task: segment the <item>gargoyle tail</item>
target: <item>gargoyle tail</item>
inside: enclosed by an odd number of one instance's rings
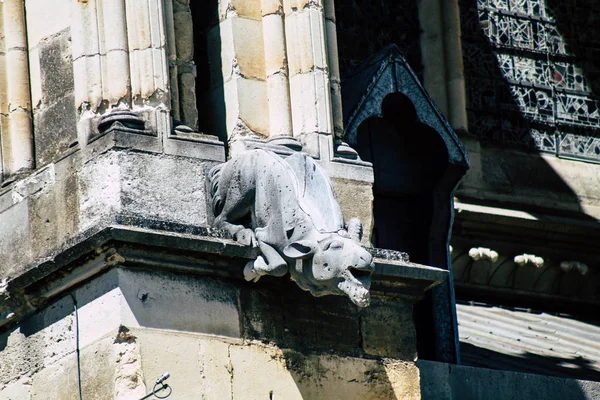
[[[218,193],[220,177],[220,173],[225,164],[226,163],[222,163],[215,166],[210,170],[208,174],[208,178],[210,183],[210,192],[212,199],[212,204],[213,213],[216,217],[220,214],[222,207],[222,199],[220,194]]]

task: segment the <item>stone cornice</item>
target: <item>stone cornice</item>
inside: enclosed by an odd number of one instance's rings
[[[120,223],[82,235],[55,255],[29,267],[21,274],[3,283],[0,287],[0,331],[7,329],[84,282],[117,266],[124,268],[141,268],[218,277],[243,281],[243,267],[248,260],[256,257],[257,249],[243,246],[226,237],[222,231],[200,227],[195,227],[138,219],[131,217],[122,217],[117,219]],[[412,263],[397,257],[375,259],[375,270],[371,290],[373,297],[399,297],[411,302],[417,302],[424,293],[447,278],[449,271]],[[274,285],[279,281],[275,278],[265,277],[259,284],[247,283],[251,285]],[[125,223],[136,223],[135,227]]]

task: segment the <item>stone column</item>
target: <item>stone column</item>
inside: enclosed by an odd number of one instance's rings
[[[80,144],[85,146],[93,129],[91,124],[93,118],[115,107],[129,107],[131,103],[129,87],[129,68],[124,0],[90,0],[86,2],[74,1],[72,8],[72,22],[71,26],[75,93],[75,104],[79,113],[78,134]]]
[[[261,5],[263,36],[267,89],[267,95],[269,119],[269,138],[292,135],[292,126],[290,97],[288,73],[288,64],[283,14],[283,5],[281,0],[262,0]]]
[[[111,106],[128,105],[132,102],[129,95],[129,63],[127,37],[128,30],[126,25],[125,10],[125,6],[122,0],[102,0],[99,10],[99,20],[103,22],[102,32],[101,54],[105,54],[105,64],[102,70],[103,92],[103,97]]]
[[[126,0],[127,30],[131,71],[131,92],[134,105],[139,105],[148,102],[152,105],[166,104],[167,91],[169,78],[167,69],[165,24],[164,11],[161,0]]]
[[[96,0],[90,0],[86,3],[73,0],[71,29],[74,72],[75,103],[81,117],[88,112],[95,113],[101,105],[103,96],[102,91],[102,74],[98,17],[96,6]]]
[[[264,137],[268,135],[269,127],[262,21],[261,0],[220,0],[218,14],[219,22],[208,31],[209,60],[211,67],[211,89],[209,101],[214,109],[214,119],[219,121],[214,128],[220,131],[223,127],[232,146],[240,137]]]
[[[444,43],[444,51],[446,67],[447,94],[448,96],[448,118],[452,128],[458,131],[468,131],[468,125],[466,107],[466,100],[461,40],[461,33],[459,7],[457,0],[441,0],[442,7],[444,31],[443,33]]]
[[[296,137],[314,133],[333,134],[333,129],[331,92],[329,78],[329,71],[324,9],[322,0],[284,0],[285,26],[289,68],[293,129],[293,133]]]
[[[448,111],[446,83],[445,57],[441,8],[440,1],[444,2],[446,0],[420,0],[418,5],[419,11],[419,18],[422,31],[421,36],[421,44],[422,60],[424,67],[423,77],[424,81],[424,85],[429,94],[433,99],[440,110],[445,116],[448,116]]]
[[[165,7],[165,25],[167,49],[167,58],[169,70],[169,78],[171,98],[171,112],[174,119],[180,121],[181,119],[179,103],[178,76],[178,71],[176,45],[176,40],[174,14],[173,1],[167,1],[164,3]]]
[[[333,123],[334,134],[336,139],[342,139],[344,133],[341,88],[341,78],[339,66],[339,61],[337,39],[334,0],[324,0],[327,47],[330,85]]]
[[[33,168],[34,164],[33,153],[33,142],[31,118],[31,103],[29,77],[29,70],[24,5],[22,0],[6,0],[0,4],[0,22],[1,26],[0,41],[0,107],[2,155],[1,161],[4,175],[8,175]]]
[[[195,130],[198,126],[198,109],[196,105],[196,66],[194,62],[194,35],[191,11],[189,1],[171,1],[165,1],[166,39],[167,43],[172,117]]]
[[[80,142],[85,144],[93,128],[90,121],[114,108],[131,109],[144,116],[154,131],[169,130],[168,113],[170,109],[169,89],[169,79],[166,54],[165,18],[162,0],[89,0],[85,2],[73,1],[72,33],[75,85],[75,99],[80,118],[79,129]]]

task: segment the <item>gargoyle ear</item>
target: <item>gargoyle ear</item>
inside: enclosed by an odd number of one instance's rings
[[[315,253],[315,245],[311,241],[305,240],[301,240],[292,243],[286,246],[283,250],[283,254],[287,257],[293,259],[298,259],[305,258]]]

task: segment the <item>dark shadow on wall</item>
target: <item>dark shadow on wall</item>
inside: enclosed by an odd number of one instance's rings
[[[582,383],[572,379],[556,378],[556,377],[495,370],[491,369],[475,367],[467,367],[459,365],[451,365],[426,361],[417,361],[420,373],[421,400],[521,400],[525,399],[538,400],[585,400],[596,398],[595,394],[600,392],[600,384],[593,382]],[[527,360],[523,359],[522,364]]]
[[[340,68],[342,72],[354,67],[394,42],[402,51],[407,60],[417,75],[421,78],[422,68],[421,62],[420,39],[421,30],[419,24],[417,1],[413,0],[353,0],[351,1],[335,1],[336,25]]]
[[[482,175],[485,181],[480,183],[480,194],[463,186],[459,189],[458,196],[466,200],[473,199],[481,204],[497,205],[524,210],[534,213],[551,213],[589,220],[581,206],[577,195],[540,154],[558,154],[560,146],[553,134],[555,128],[551,115],[557,111],[546,105],[542,98],[535,94],[552,93],[551,86],[535,86],[521,81],[510,81],[504,76],[496,53],[504,54],[511,60],[528,60],[532,62],[546,62],[548,56],[542,52],[501,47],[510,45],[512,39],[499,35],[500,48],[491,45],[484,29],[492,29],[488,21],[482,26],[479,22],[476,0],[460,0],[460,5],[464,67],[465,71],[469,132],[478,138],[482,146]],[[584,60],[583,65],[594,64],[586,61],[594,56],[597,64],[599,54],[592,43],[583,41],[588,35],[599,37],[587,31],[598,31],[599,24],[588,25],[582,30],[569,9],[568,2],[549,1],[547,7],[557,20],[558,29],[567,42],[568,51],[579,47],[580,53],[575,53],[575,61]],[[522,79],[532,79],[533,75],[554,75],[545,79],[556,83],[560,75],[558,69],[536,70],[526,63],[511,67],[520,71]],[[568,126],[558,122],[555,127],[562,131],[597,137],[600,131]],[[518,88],[525,93],[520,95],[521,101],[531,107],[527,116],[510,88]],[[598,73],[591,67],[584,67],[585,73],[591,76],[592,87],[598,87]],[[585,53],[588,45],[592,47],[592,55]],[[499,201],[497,197],[505,197],[515,199]],[[597,7],[590,15],[600,13]],[[533,109],[537,111],[536,117],[532,119]],[[506,153],[505,148],[518,151]],[[572,35],[577,30],[587,32]],[[538,198],[533,203],[527,198]],[[556,58],[556,62],[569,60]],[[549,133],[545,137],[538,132]]]
[[[222,46],[221,38],[219,10],[219,2],[215,0],[197,2],[192,1],[189,5],[192,12],[194,31],[194,61],[196,65],[196,93],[199,122],[199,131],[208,134],[218,136],[220,140],[224,142],[227,155],[228,151],[228,143],[226,129],[226,110],[223,87],[222,62],[220,55]]]
[[[519,356],[513,356],[496,352],[467,343],[461,343],[461,356],[465,364],[476,367],[545,375],[575,379],[595,381],[600,381],[600,372],[594,364],[593,360],[589,360],[582,356],[576,356],[569,358],[564,358],[548,356],[542,356],[527,352]]]
[[[570,126],[550,118],[557,110],[545,108],[544,103],[535,93],[553,93],[558,96],[565,94],[558,85],[564,78],[559,68],[542,71],[531,69],[531,64],[523,63],[516,66],[523,80],[508,80],[502,70],[497,52],[506,56],[508,60],[526,60],[539,66],[551,60],[557,63],[573,63],[583,68],[581,77],[588,81],[592,92],[599,93],[600,85],[598,67],[600,59],[600,3],[596,1],[577,2],[579,6],[586,4],[585,12],[572,1],[551,0],[526,3],[543,5],[556,22],[557,31],[565,42],[569,57],[550,57],[543,52],[509,48],[514,36],[495,38],[507,47],[492,45],[484,29],[492,30],[491,22],[479,23],[479,16],[489,11],[480,10],[478,15],[476,0],[459,0],[460,7],[469,127],[470,133],[476,136],[481,144],[481,182],[475,183],[467,178],[457,192],[457,197],[464,202],[524,211],[545,220],[548,215],[596,224],[596,219],[586,214],[581,205],[579,196],[553,168],[542,155],[559,155],[564,151],[554,130],[598,138],[600,131]],[[536,287],[519,287],[533,279],[522,274],[542,271],[524,267],[515,268],[513,262],[508,262],[494,275],[498,279],[505,269],[512,283],[506,291],[494,291],[500,284],[492,282],[471,283],[475,276],[456,276],[458,282],[466,279],[470,285],[457,284],[457,300],[472,300],[521,307],[533,307],[550,311],[559,307],[564,312],[593,316],[598,312],[592,307],[577,307],[577,303],[555,304],[547,298],[536,297]],[[484,221],[479,225],[457,216],[453,234],[455,247],[484,246],[492,247],[502,255],[502,245],[509,251],[521,250],[525,254],[537,247],[536,254],[545,258],[544,247],[551,246],[552,234],[541,232],[527,236],[528,228],[513,227],[513,234],[499,224],[491,223],[486,230]],[[557,359],[528,354],[521,358],[511,357],[489,350],[461,342],[461,361],[466,365],[598,380],[597,372],[586,368],[586,360],[582,358],[574,360],[574,368],[563,367]],[[577,246],[569,247],[567,242],[564,249],[555,248],[547,250],[553,254],[560,252],[562,260],[582,258]],[[511,88],[519,88],[529,93],[521,96],[521,100],[532,107],[527,115],[523,110]],[[531,74],[544,74],[547,84],[538,86],[528,85],[522,81],[533,78]],[[587,398],[574,387],[572,398]],[[557,295],[562,295],[560,287],[556,287]],[[482,265],[475,272],[482,274]],[[555,272],[562,273],[556,264]],[[544,283],[536,277],[535,283]],[[532,110],[538,112],[534,119]],[[531,26],[537,27],[535,20]]]

